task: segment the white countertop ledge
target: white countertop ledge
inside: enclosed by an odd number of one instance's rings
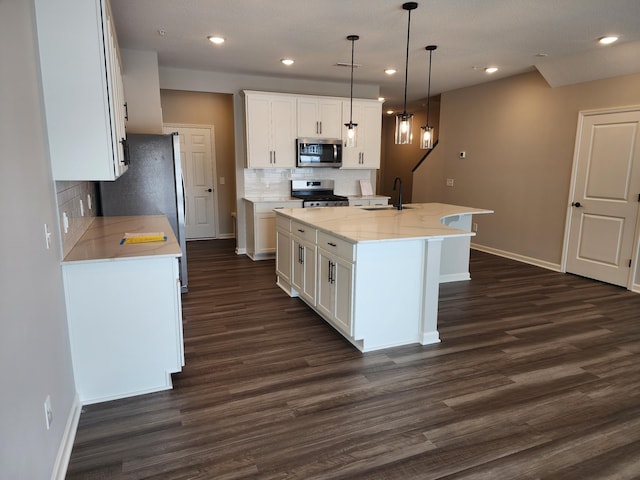
[[[438,238],[475,236],[474,232],[462,230],[446,226],[443,222],[446,218],[464,215],[484,214],[493,213],[491,210],[437,203],[426,203],[422,204],[407,204],[403,210],[382,207],[374,210],[367,210],[363,207],[288,208],[274,210],[278,214],[330,233],[354,243]]]
[[[168,219],[163,215],[142,215],[140,216],[127,216],[97,217],[93,220],[88,229],[65,257],[62,263],[130,260],[135,258],[152,257],[179,257],[183,255]],[[125,233],[146,233],[148,232],[163,232],[167,236],[167,241],[129,244],[120,244]]]

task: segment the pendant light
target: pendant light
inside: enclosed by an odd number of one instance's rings
[[[403,9],[408,11],[407,45],[406,48],[405,73],[404,98],[403,114],[397,114],[396,117],[395,144],[410,144],[412,140],[412,126],[413,114],[408,114],[406,111],[407,87],[408,75],[409,42],[410,36],[411,10],[416,9],[418,5],[417,2],[407,2],[402,5]]]
[[[429,124],[430,102],[430,90],[431,78],[432,56],[433,51],[437,49],[437,45],[429,45],[424,48],[429,52],[428,86],[427,100],[426,121],[425,125],[420,128],[420,148],[428,150],[433,148],[433,140],[434,128]]]
[[[348,123],[344,124],[347,129],[347,133],[346,140],[344,146],[348,148],[355,148],[357,144],[357,124],[353,122],[353,83],[354,61],[354,47],[355,41],[359,39],[359,35],[350,35],[346,37],[352,43],[351,54],[351,69],[350,92],[350,115]]]

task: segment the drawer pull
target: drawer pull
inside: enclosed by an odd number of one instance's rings
[[[305,233],[305,230],[301,229],[298,229],[298,232],[303,233]]]
[[[333,247],[335,247],[338,245],[334,244],[336,243],[328,242],[328,246],[329,245]]]

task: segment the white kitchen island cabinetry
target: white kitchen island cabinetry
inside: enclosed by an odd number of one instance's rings
[[[358,207],[332,207],[316,209],[283,209],[276,212],[277,218],[317,230],[316,305],[310,302],[278,274],[278,285],[291,296],[299,296],[321,316],[361,351],[367,351],[414,343],[427,344],[439,342],[437,322],[439,284],[443,281],[469,279],[468,266],[469,239],[475,233],[458,228],[467,225],[473,214],[493,213],[489,210],[441,204],[414,204],[401,211],[390,209],[368,211]],[[462,265],[458,258],[466,259],[466,264]]]
[[[318,232],[317,255],[318,262],[317,275],[318,290],[317,295],[317,310],[326,320],[348,337],[353,337],[352,308],[354,276],[354,266],[353,262],[355,249],[355,245],[342,239],[324,232]]]
[[[172,388],[171,373],[179,372],[184,364],[181,301],[178,261],[181,251],[165,216],[143,216],[139,217],[97,217],[85,234],[65,258],[62,265],[72,359],[77,393],[82,404],[89,404]],[[124,232],[153,232],[164,231],[168,241],[139,244],[119,245]]]
[[[338,98],[305,96],[298,96],[297,101],[297,137],[306,138],[317,138],[340,139],[342,126],[342,100]]]
[[[357,124],[356,148],[343,148],[343,153],[342,169],[380,169],[381,145],[382,111],[382,106],[380,102],[376,100],[353,100],[353,122]],[[348,122],[350,117],[350,102],[346,99],[342,104],[344,124]],[[343,147],[346,141],[347,129],[343,126],[342,133]]]
[[[291,221],[291,250],[292,256],[291,263],[291,285],[306,302],[313,306],[316,305],[316,288],[317,250],[316,244],[317,236],[317,230],[299,222]]]
[[[126,110],[118,46],[107,0],[36,0],[35,4],[45,112],[53,178],[57,180],[114,180],[126,171],[125,144],[125,124]]]
[[[296,164],[295,144],[296,134],[296,97],[291,95],[273,94],[262,92],[244,91],[247,153],[247,168],[295,168]]]

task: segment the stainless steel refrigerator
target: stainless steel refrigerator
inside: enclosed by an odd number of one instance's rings
[[[99,182],[98,186],[100,203],[99,208],[102,216],[144,215],[165,214],[183,251],[180,260],[180,275],[182,291],[186,292],[188,287],[187,262],[185,232],[185,212],[184,189],[180,159],[179,135],[177,133],[166,135],[144,134],[127,134],[128,155],[130,163],[127,171],[115,181]]]

